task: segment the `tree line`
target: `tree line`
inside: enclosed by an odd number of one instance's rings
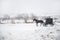
[[[26,24],[27,22],[27,20],[33,20],[34,18],[38,18],[36,15],[32,14],[31,15],[25,14],[19,14],[13,17],[9,16],[11,15],[5,14],[7,15],[2,15],[4,16],[0,17],[0,24],[1,22],[2,21],[9,20],[13,21],[11,22],[14,23],[14,20],[21,20],[21,19],[25,21]]]
[[[26,21],[31,20],[41,18],[43,19],[49,16],[37,16],[33,14],[28,15],[30,14],[25,14],[21,13],[23,14],[17,14],[16,16],[12,17],[10,15],[6,14],[1,17],[0,18],[0,23],[2,23],[2,21],[9,20],[11,20],[12,23],[14,23],[14,20],[21,20],[21,19],[25,21],[25,23],[29,23]],[[59,18],[55,17],[54,20],[57,20]]]

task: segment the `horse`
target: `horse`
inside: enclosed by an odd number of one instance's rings
[[[43,24],[45,22],[42,20],[34,19],[32,20],[36,22],[36,26],[38,26],[38,23]]]

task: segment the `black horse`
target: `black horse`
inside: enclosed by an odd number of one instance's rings
[[[32,20],[36,22],[36,26],[38,26],[38,23],[43,24],[44,22],[45,21],[41,20],[34,19]]]

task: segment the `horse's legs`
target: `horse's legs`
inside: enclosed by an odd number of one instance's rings
[[[36,26],[38,26],[38,23],[36,23]]]
[[[41,27],[41,22],[40,25]]]
[[[42,24],[44,23],[40,23],[40,27]]]

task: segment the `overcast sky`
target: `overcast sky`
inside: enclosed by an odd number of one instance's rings
[[[14,14],[12,15],[19,13],[17,14],[22,13],[30,13],[28,14],[33,13],[37,15],[52,15],[59,14],[60,12],[60,0],[0,0],[0,15],[5,14],[12,14],[10,15]]]

